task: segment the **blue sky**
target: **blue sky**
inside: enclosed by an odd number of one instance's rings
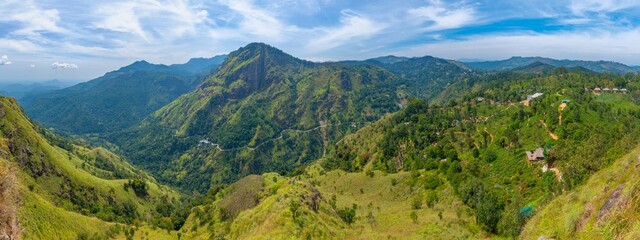
[[[182,63],[193,57],[209,57],[230,52],[251,42],[265,42],[301,58],[316,61],[363,59],[385,55],[418,56],[429,55],[452,59],[503,59],[513,56],[541,56],[564,59],[609,60],[640,66],[640,0],[541,0],[519,1],[482,0],[476,1],[414,0],[373,0],[369,1],[323,0],[134,0],[130,1],[38,0],[1,0],[0,5],[0,81],[49,80],[53,79],[88,80],[140,59],[163,64]]]

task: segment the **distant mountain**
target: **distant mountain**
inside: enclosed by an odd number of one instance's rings
[[[406,57],[401,57],[390,55],[388,56],[386,56],[369,59],[369,61],[374,61],[379,62],[385,64],[392,64],[409,60],[411,59]]]
[[[9,96],[20,99],[26,96],[48,92],[64,88],[73,84],[69,82],[65,82],[58,80],[51,80],[43,82],[19,83],[0,83],[0,95]]]
[[[440,91],[453,82],[467,78],[476,74],[464,64],[460,62],[427,56],[423,57],[406,58],[400,57],[389,56],[378,58],[370,59],[365,62],[372,62],[391,71],[402,78],[405,84],[405,91],[411,95],[427,99],[434,98]]]
[[[210,72],[225,61],[226,55],[219,55],[212,58],[194,58],[190,59],[187,63],[181,64],[175,64],[168,66],[171,68],[188,72],[192,74],[197,74]]]
[[[637,70],[629,66],[620,63],[609,61],[593,61],[571,60],[561,60],[539,57],[513,57],[505,60],[494,61],[472,62],[465,62],[469,67],[490,71],[503,71],[526,66],[536,62],[540,62],[546,64],[558,67],[558,66],[573,67],[582,67],[597,72],[608,72],[622,74],[638,71]]]
[[[511,70],[515,72],[528,73],[543,74],[547,74],[554,70],[556,67],[552,65],[543,63],[539,61],[530,64],[526,66],[515,68]]]
[[[83,134],[119,131],[134,125],[143,119],[149,114],[175,99],[179,96],[193,90],[210,72],[214,70],[225,56],[218,56],[208,59],[193,59],[186,63],[167,66],[143,61],[138,61],[114,71],[110,72],[99,78],[67,88],[51,92],[25,97],[23,101],[25,109],[29,115],[46,126],[74,134]]]

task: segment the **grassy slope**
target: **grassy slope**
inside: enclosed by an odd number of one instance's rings
[[[358,173],[348,173],[341,170],[328,171],[325,175],[319,174],[324,170],[319,170],[308,179],[317,183],[317,187],[328,199],[332,194],[336,196],[338,210],[355,204],[359,206],[357,212],[357,221],[346,231],[345,238],[350,239],[379,239],[383,238],[398,239],[459,239],[487,237],[476,224],[469,208],[454,196],[451,187],[446,184],[434,190],[427,190],[421,187],[424,176],[434,174],[435,171],[426,172],[420,171],[421,176],[416,180],[415,186],[411,187],[412,178],[409,172],[401,172],[393,174],[386,174],[375,170],[373,178],[362,172]],[[425,199],[428,191],[434,191],[438,197],[437,203],[431,208],[423,203],[421,209],[413,209],[412,204],[415,198]],[[410,216],[414,210],[419,218],[415,224]],[[373,215],[374,222],[368,218],[369,212]],[[393,183],[394,179],[398,182],[394,187]],[[442,218],[438,217],[441,212]]]
[[[235,196],[232,191],[220,194],[224,197],[194,209],[182,230],[184,239],[207,239],[218,236],[225,236],[231,239],[302,239],[306,238],[341,239],[379,239],[383,238],[396,239],[444,239],[483,238],[490,237],[477,226],[469,208],[452,196],[452,189],[447,183],[434,190],[427,190],[420,187],[425,176],[434,173],[421,171],[421,176],[414,180],[408,172],[386,174],[376,171],[373,177],[360,173],[347,173],[341,170],[326,171],[316,164],[309,167],[303,175],[292,178],[286,178],[274,173],[263,174],[258,205],[241,212],[229,223],[219,218],[220,207],[227,198]],[[421,209],[412,210],[412,203],[417,196],[426,197],[428,191],[434,191],[438,197],[437,202],[430,208],[423,201]],[[351,208],[353,204],[357,205],[355,222],[349,225],[342,220],[337,213],[338,209]],[[309,207],[310,198],[316,190],[320,193],[317,213]],[[247,184],[247,178],[231,185],[238,189],[238,184]],[[411,214],[414,210],[418,218],[415,224],[412,219]],[[291,202],[297,202],[301,205],[296,211]],[[330,203],[334,195],[336,200],[335,207]]]
[[[133,202],[137,207],[140,215],[144,220],[154,209],[154,203],[158,201],[161,196],[167,196],[171,199],[177,199],[177,194],[168,188],[156,184],[151,177],[146,179],[149,189],[149,197],[145,199],[138,198],[132,190],[125,191],[123,185],[127,180],[122,179],[110,180],[97,177],[86,171],[81,167],[83,160],[74,154],[50,144],[48,140],[38,133],[35,126],[25,117],[14,99],[0,98],[1,109],[4,113],[1,120],[2,128],[0,132],[0,158],[6,165],[15,165],[14,169],[23,169],[17,173],[20,200],[19,217],[22,227],[23,238],[28,239],[56,238],[63,239],[75,238],[80,234],[98,235],[103,236],[112,224],[93,217],[88,217],[70,210],[77,209],[70,200],[60,197],[60,193],[68,190],[59,189],[67,179],[72,182],[72,186],[91,189],[99,196],[111,196],[115,202]],[[37,153],[33,160],[37,159],[56,174],[44,174],[40,176],[34,176],[19,165],[20,157],[10,150],[10,145],[19,145],[25,141],[30,150]],[[99,153],[108,156],[116,156],[102,149],[82,150],[90,155]],[[121,159],[109,158],[112,162],[121,161],[117,164],[128,171],[136,171]]]
[[[637,213],[640,209],[640,173],[638,165],[638,156],[640,152],[640,146],[617,161],[611,166],[596,173],[582,186],[574,191],[565,194],[549,203],[532,219],[528,223],[522,233],[522,239],[536,239],[541,236],[563,239],[640,239],[640,217]],[[622,190],[618,201],[612,201],[613,205],[608,215],[601,218],[600,222],[596,221],[602,208],[619,186]]]

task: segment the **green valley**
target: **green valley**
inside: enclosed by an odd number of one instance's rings
[[[63,91],[73,91],[92,99],[96,89],[129,89],[102,95],[101,103],[121,107],[111,108],[93,104],[98,121],[76,109],[77,105],[62,103],[50,112],[75,119],[77,114],[84,116],[72,124],[42,114],[44,128],[28,118],[15,99],[0,97],[0,235],[29,239],[480,239],[634,239],[637,235],[636,187],[640,134],[640,75],[608,73],[582,65],[538,61],[502,71],[477,71],[461,62],[425,56],[410,58],[389,56],[360,61],[318,63],[299,59],[267,44],[253,43],[230,53],[219,66],[203,66],[207,59],[180,66],[162,66],[139,62],[95,80],[54,93],[71,99]],[[135,74],[148,83],[141,87],[166,86],[162,70],[177,69],[189,76],[188,86],[167,95],[149,90],[137,100],[118,99],[120,95],[134,96],[140,86],[128,83]],[[95,127],[104,120],[110,122],[108,127]],[[137,103],[153,101],[153,107]],[[58,134],[72,133],[72,139]],[[134,118],[131,111],[143,113]]]

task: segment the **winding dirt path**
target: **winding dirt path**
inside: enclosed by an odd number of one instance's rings
[[[300,129],[286,129],[280,132],[279,136],[274,138],[268,139],[254,146],[250,146],[248,145],[240,147],[234,148],[226,148],[222,147],[219,143],[213,143],[207,144],[213,147],[219,151],[223,152],[247,149],[251,151],[254,151],[262,146],[267,143],[275,141],[283,138],[283,134],[286,132],[307,133],[325,128],[335,126],[339,126],[345,124],[349,124],[353,126],[360,125],[367,125],[372,122],[347,122],[345,123],[339,122],[334,124],[322,124],[316,127],[309,129],[302,130]]]
[[[555,140],[558,140],[558,136],[551,132],[548,128],[545,122],[540,119],[539,122],[544,126],[548,133],[551,138]]]

